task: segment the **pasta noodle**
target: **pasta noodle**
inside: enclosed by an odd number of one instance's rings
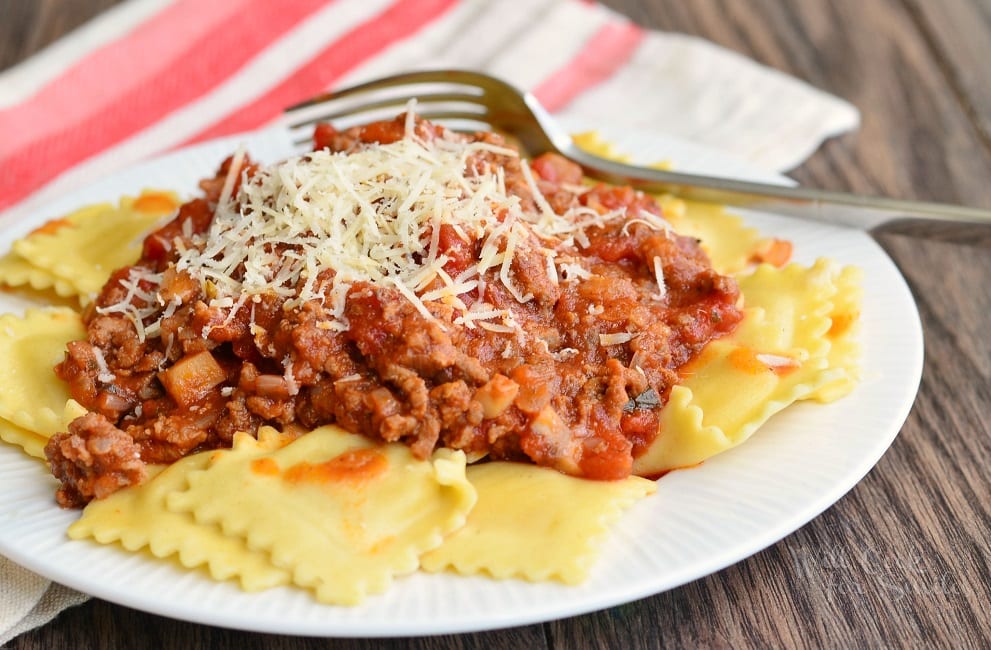
[[[165,501],[169,511],[192,512],[199,524],[219,524],[226,535],[243,538],[248,548],[266,553],[274,566],[288,570],[295,585],[312,589],[319,601],[334,604],[357,604],[368,594],[385,591],[393,576],[416,571],[421,553],[439,545],[446,534],[463,526],[466,515],[475,504],[476,492],[465,477],[465,454],[441,449],[428,460],[418,462],[404,445],[377,446],[366,438],[329,426],[310,432],[282,449],[258,453],[252,437],[238,433],[233,450],[212,452],[206,468],[188,474],[188,489],[171,493]]]
[[[33,232],[15,243],[12,251],[0,260],[0,282],[13,286],[29,285],[35,289],[53,288],[60,297],[75,296],[84,304],[102,288],[112,270],[132,263],[139,255],[141,237],[164,216],[172,213],[178,205],[178,199],[172,192],[146,191],[135,198],[123,197],[117,206],[102,204],[84,207]]]
[[[70,396],[68,389],[50,370],[62,356],[66,343],[85,336],[85,330],[78,314],[67,308],[30,309],[22,318],[9,314],[0,315],[0,382],[0,418],[26,430],[46,438],[63,428],[62,415],[64,406]]]
[[[426,553],[421,559],[422,568],[431,572],[452,569],[461,574],[484,573],[496,578],[520,577],[532,581],[556,579],[569,584],[578,584],[586,578],[598,554],[598,548],[613,522],[636,501],[656,491],[655,483],[639,477],[601,483],[570,477],[549,469],[516,463],[494,462],[472,466],[468,470],[468,479],[478,492],[478,504],[469,514],[466,524],[444,540],[440,547]]]

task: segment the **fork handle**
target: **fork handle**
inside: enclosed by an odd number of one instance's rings
[[[691,200],[723,204],[875,232],[888,231],[991,247],[991,210],[954,205],[893,199],[797,187],[783,186],[658,170],[616,163],[581,151],[568,151],[568,157],[580,164],[588,176],[613,184],[628,185],[648,193],[667,193]]]

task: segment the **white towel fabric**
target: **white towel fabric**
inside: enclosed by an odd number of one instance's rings
[[[52,582],[17,565],[0,555],[0,582],[3,586],[3,591],[0,597],[0,648],[15,637],[24,632],[47,623],[65,609],[81,603],[88,599],[86,595]]]

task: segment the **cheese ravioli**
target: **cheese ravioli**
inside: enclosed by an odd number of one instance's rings
[[[200,524],[219,524],[225,534],[242,538],[249,548],[268,553],[273,564],[288,571],[294,585],[312,589],[319,601],[332,604],[358,604],[367,594],[384,592],[394,575],[409,573],[418,569],[420,553],[440,545],[445,535],[462,526],[476,499],[476,492],[465,476],[465,454],[442,449],[426,460],[416,460],[408,448],[400,444],[379,445],[362,436],[351,434],[335,426],[325,426],[310,432],[282,449],[261,454],[239,449],[213,455],[207,468],[189,473],[189,489],[168,495],[167,507],[174,512],[191,512]]]
[[[450,568],[461,574],[485,573],[496,578],[518,577],[533,581],[555,579],[570,584],[578,584],[586,578],[598,555],[598,548],[616,519],[636,501],[656,491],[656,483],[635,476],[616,481],[594,481],[568,476],[551,469],[517,463],[489,462],[468,468],[468,477],[478,493],[478,503],[469,515],[465,526],[448,537],[440,547],[425,554],[421,560],[424,570],[435,572]]]

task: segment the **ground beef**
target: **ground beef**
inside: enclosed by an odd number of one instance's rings
[[[67,432],[54,435],[47,443],[45,450],[53,475],[62,482],[56,496],[59,503],[65,507],[80,507],[93,498],[102,498],[121,488],[140,483],[145,479],[146,473],[139,447],[131,436],[117,428],[105,417],[96,413],[89,413],[70,423]]]

